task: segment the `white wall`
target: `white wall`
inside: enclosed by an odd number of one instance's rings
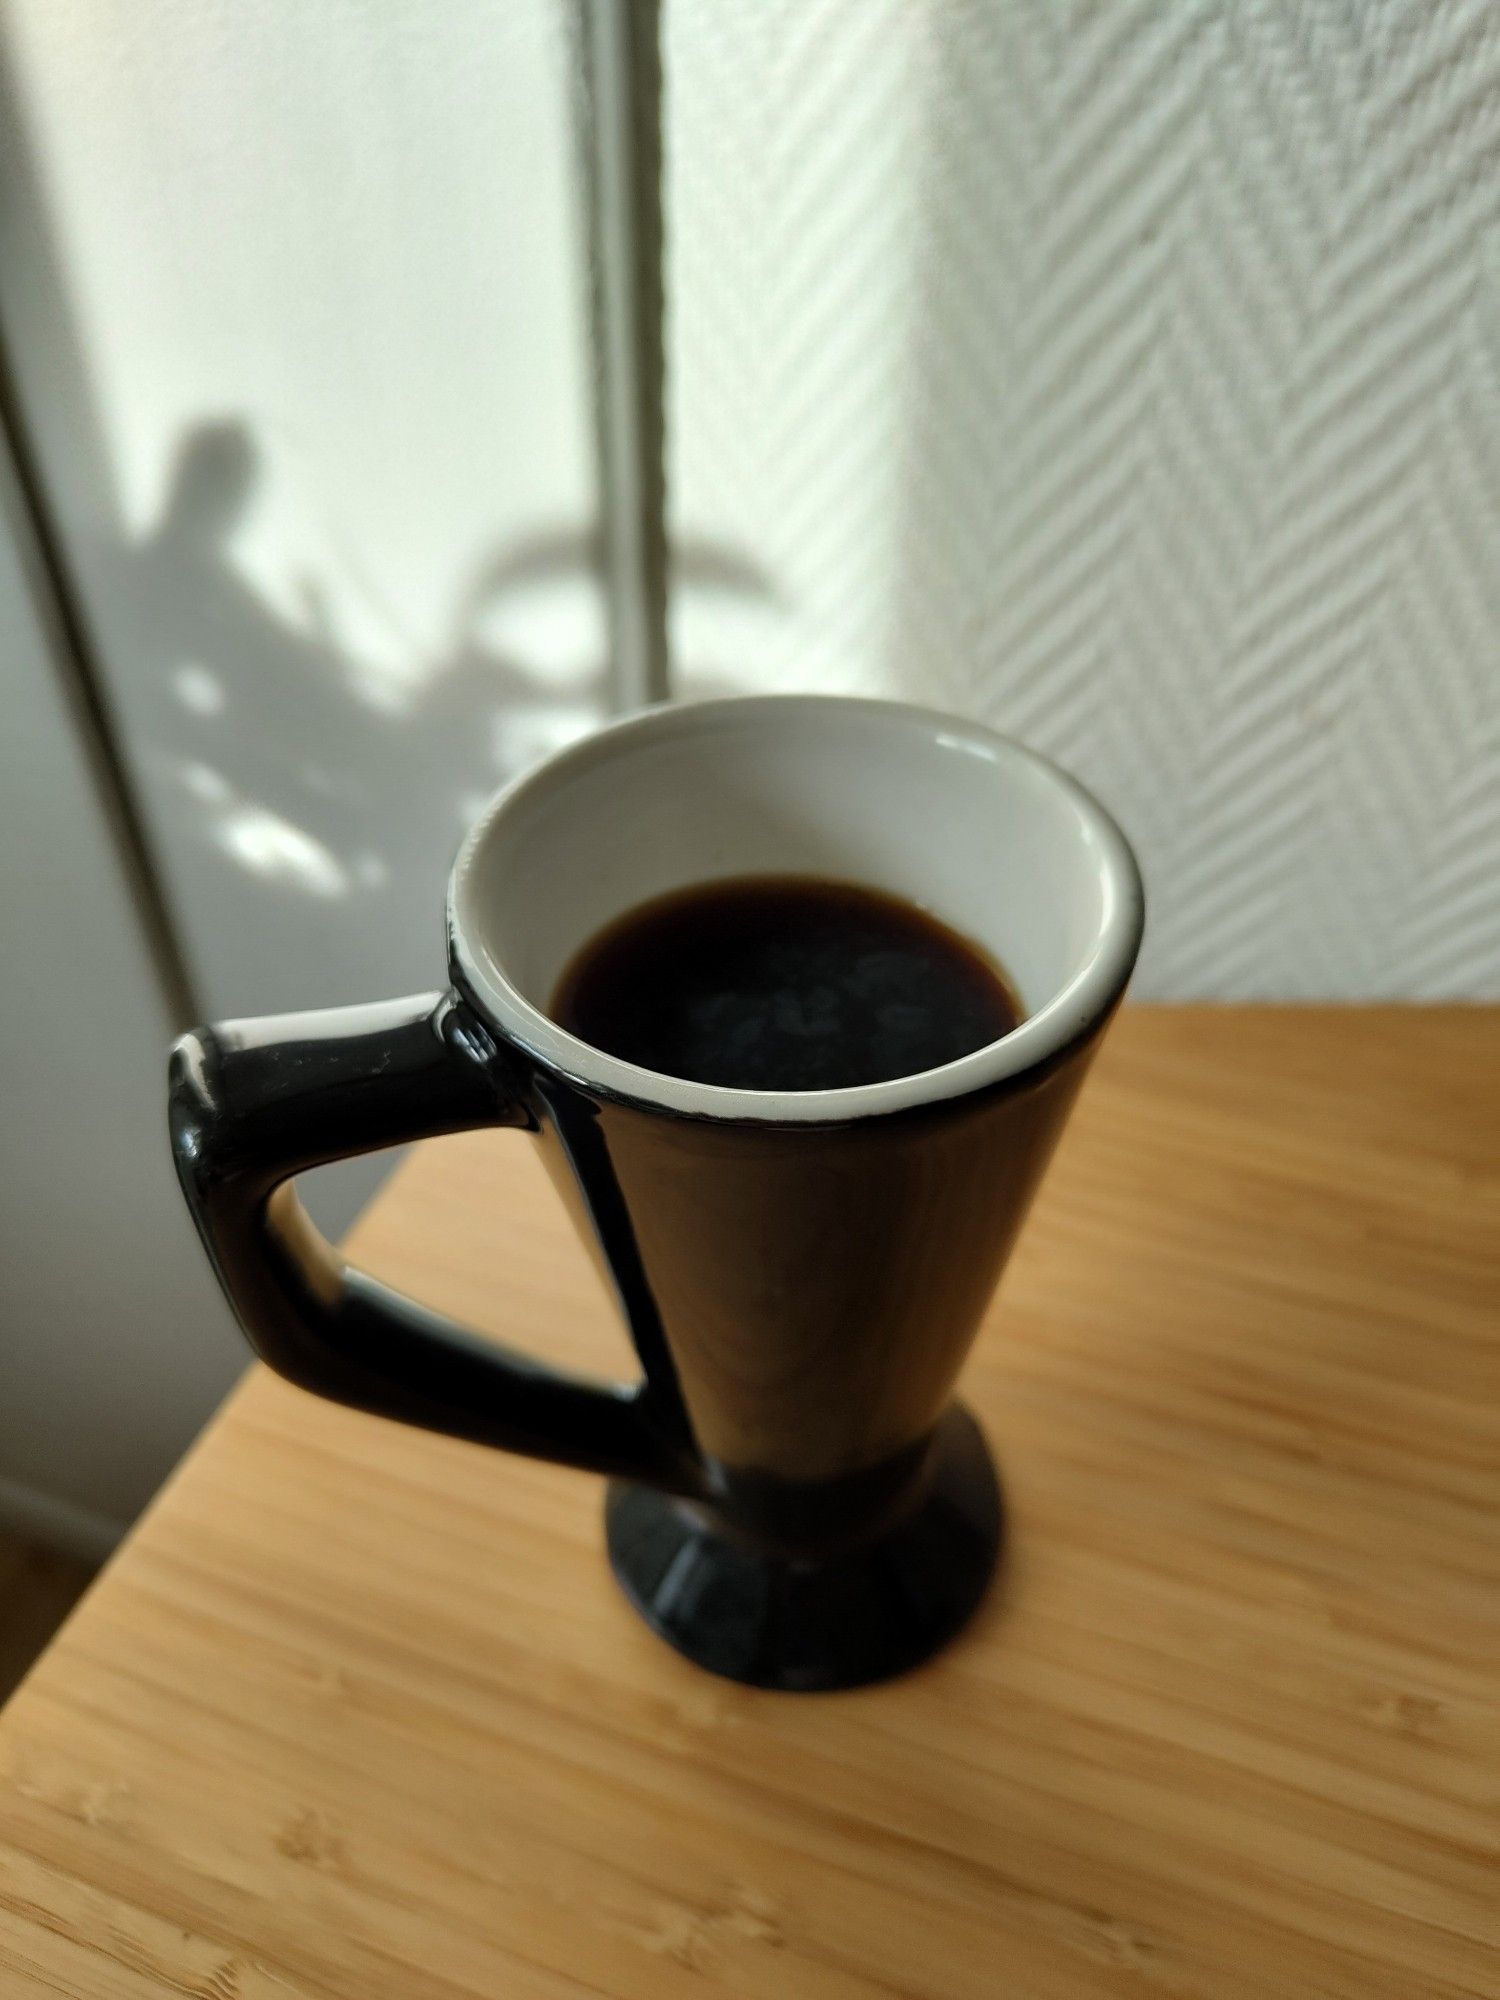
[[[29,429],[97,650],[100,669],[205,1012],[241,1014],[406,991],[442,980],[441,883],[471,806],[510,771],[597,717],[603,664],[584,256],[564,0],[391,0],[269,0],[231,9],[175,0],[6,0],[0,11],[0,311]]]
[[[1142,994],[1433,998],[1500,995],[1500,727],[1494,647],[1500,599],[1500,43],[1483,0],[1081,4],[939,0],[665,0],[672,628],[682,688],[806,686],[897,692],[978,714],[1062,756],[1116,805],[1143,851],[1153,894]],[[472,795],[600,712],[602,652],[583,264],[564,0],[205,9],[188,0],[4,0],[0,317],[205,1007],[241,1012],[422,985],[438,975],[435,886]]]
[[[203,1013],[233,1016],[383,996],[441,984],[443,878],[473,800],[600,713],[604,660],[584,255],[565,0],[262,1],[230,9],[177,0],[4,0],[0,7],[0,329],[34,458]],[[8,701],[0,832],[12,854],[48,829],[57,858],[34,876],[1,869],[7,1124],[0,1141],[5,1269],[0,1278],[0,1514],[37,1488],[56,1502],[126,1519],[163,1475],[243,1358],[172,1185],[163,1132],[167,1019],[152,990],[98,817],[34,644]],[[330,1169],[313,1202],[327,1228],[346,1223],[379,1168]]]
[[[1139,993],[1213,997],[1500,998],[1500,38],[1493,0],[1244,0],[1170,6],[1159,0],[1013,0],[987,7],[904,0],[665,0],[670,480],[673,536],[737,549],[755,582],[728,593],[678,575],[673,640],[687,686],[808,687],[894,693],[951,706],[1016,732],[1075,766],[1119,812],[1142,850],[1152,901]]]
[[[133,1515],[196,1432],[244,1363],[244,1350],[192,1233],[172,1172],[165,1133],[164,1066],[170,1028],[106,816],[54,664],[53,646],[24,560],[25,530],[4,460],[0,460],[0,653],[4,724],[0,731],[0,926],[5,968],[0,984],[0,1074],[4,1079],[4,1119],[0,1131],[0,1515],[91,1552]]]

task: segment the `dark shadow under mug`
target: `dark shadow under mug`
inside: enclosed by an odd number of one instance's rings
[[[1000,1546],[1000,1500],[984,1440],[951,1396],[956,1378],[1098,1040],[1126,986],[1142,934],[1143,896],[1130,849],[1109,815],[1071,778],[1014,742],[937,712],[878,702],[789,695],[654,709],[605,729],[551,759],[500,794],[463,845],[448,890],[451,990],[397,1002],[204,1028],[181,1039],[171,1063],[171,1131],[181,1184],[218,1276],[256,1352],[291,1382],[372,1413],[608,1475],[607,1538],[614,1573],[647,1622],[691,1661],[735,1679],[789,1690],[849,1686],[886,1677],[927,1656],[960,1626],[981,1597]],[[579,946],[632,905],[687,884],[759,872],[855,879],[912,901],[988,948],[1012,976],[1026,1019],[1005,1038],[939,1069],[870,1086],[785,1095],[697,1085],[616,1060],[565,1032],[545,1012],[561,970]],[[410,1140],[491,1125],[528,1131],[612,1285],[641,1363],[640,1383],[617,1387],[571,1377],[478,1338],[348,1267],[310,1224],[290,1184],[301,1169]]]

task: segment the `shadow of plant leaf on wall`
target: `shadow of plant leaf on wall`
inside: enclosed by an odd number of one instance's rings
[[[602,538],[592,527],[550,526],[479,561],[459,590],[446,634],[395,681],[371,672],[343,629],[324,574],[309,570],[297,579],[290,608],[269,599],[237,558],[235,543],[259,503],[264,456],[248,423],[226,417],[195,424],[177,445],[154,527],[121,554],[122,583],[144,650],[161,663],[130,730],[156,810],[166,870],[198,910],[227,871],[260,887],[278,910],[265,935],[310,956],[328,924],[358,923],[423,938],[411,968],[428,964],[436,893],[463,829],[496,786],[604,719],[608,681]],[[767,578],[732,552],[698,541],[674,553],[677,582],[755,600],[773,595]]]

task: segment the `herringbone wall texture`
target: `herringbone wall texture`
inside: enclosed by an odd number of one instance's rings
[[[1138,991],[1175,996],[1500,997],[1500,7],[1492,0],[1113,0],[920,4],[920,0],[668,0],[664,18],[669,410],[674,649],[684,687],[803,687],[904,694],[979,716],[1057,755],[1097,787],[1138,841],[1152,891],[1152,923]]]

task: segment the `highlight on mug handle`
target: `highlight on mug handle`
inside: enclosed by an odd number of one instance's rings
[[[454,995],[427,994],[393,1002],[218,1024],[185,1034],[174,1047],[169,1074],[169,1117],[174,1160],[189,1208],[219,1280],[255,1352],[286,1379],[339,1403],[467,1440],[680,1492],[696,1490],[696,1465],[646,1378],[632,1386],[594,1383],[541,1364],[458,1326],[348,1265],[311,1223],[290,1182],[302,1170],[418,1139],[491,1126],[536,1129],[519,1089],[506,1090],[504,1065],[488,1032]]]

